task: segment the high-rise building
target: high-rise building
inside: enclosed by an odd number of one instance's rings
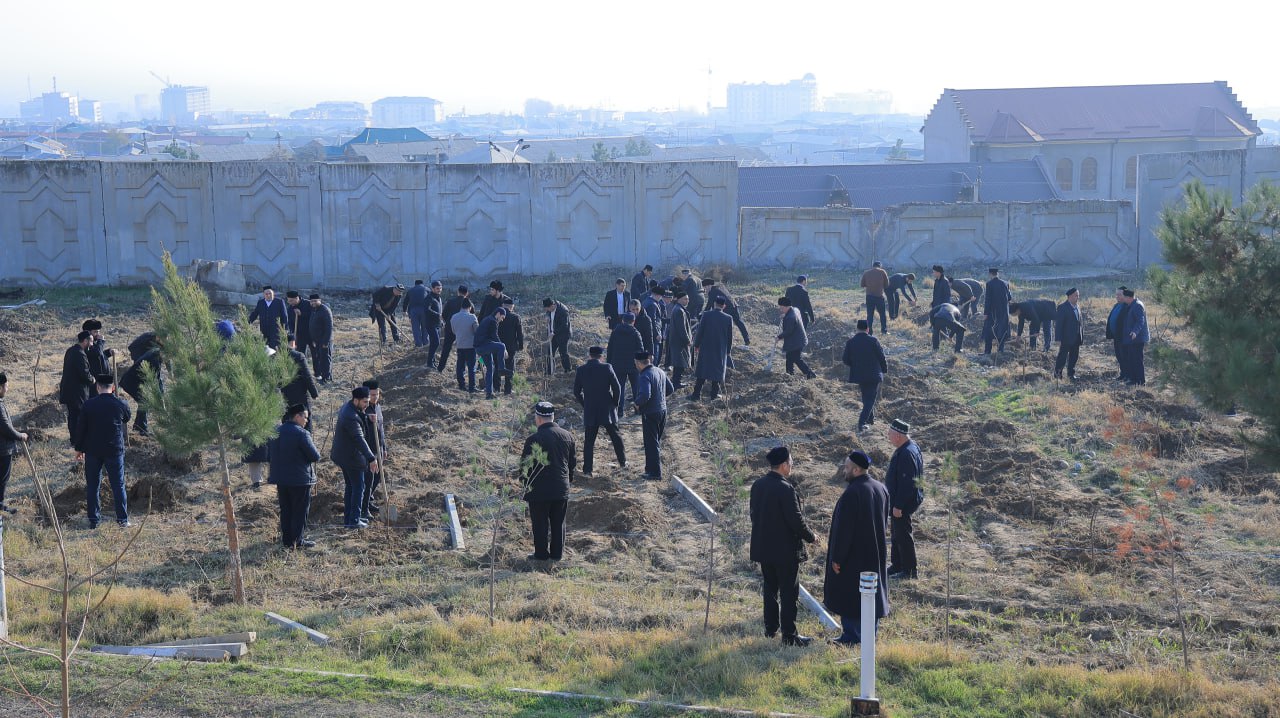
[[[203,86],[170,85],[161,91],[161,119],[174,124],[195,122],[200,116],[210,113],[211,107],[209,89]]]
[[[79,117],[79,98],[66,92],[48,92],[41,95],[42,104],[41,119],[48,121],[76,121]]]
[[[443,121],[442,103],[430,97],[402,97],[381,98],[372,104],[373,124],[377,127],[404,127],[433,124]]]
[[[729,84],[727,90],[727,108],[730,121],[738,123],[772,123],[788,120],[819,109],[819,99],[815,77],[811,72],[801,79],[779,84],[761,83],[751,84],[747,83]]]

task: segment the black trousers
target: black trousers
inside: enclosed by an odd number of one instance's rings
[[[544,501],[528,500],[532,532],[535,558],[541,560],[560,560],[563,556],[563,550],[565,538],[565,521],[568,500]]]
[[[1122,346],[1124,361],[1123,366],[1127,381],[1139,385],[1145,385],[1145,360],[1144,353],[1145,343],[1130,343]]]
[[[643,414],[642,419],[642,432],[645,455],[645,473],[654,478],[661,478],[661,465],[660,458],[661,442],[665,429],[666,411],[649,414]]]
[[[553,355],[559,354],[563,371],[567,373],[570,371],[571,366],[568,354],[568,345],[569,341],[568,337],[559,338],[553,337],[551,340],[551,356],[548,356],[547,373],[549,374],[553,372]]]
[[[10,479],[13,459],[13,455],[0,455],[0,504],[4,503],[6,492],[7,484]]]
[[[601,425],[589,426],[585,428],[585,438],[583,458],[583,471],[589,473],[593,471],[594,464],[593,460],[594,446],[600,429],[604,428],[609,436],[619,464],[625,463],[625,451],[622,438],[616,423],[610,423]]]
[[[372,521],[372,515],[370,509],[371,505],[375,505],[376,491],[380,484],[382,479],[381,472],[376,473],[366,472],[362,498],[361,497],[360,518],[368,521]]]
[[[386,334],[387,324],[390,324],[393,340],[398,342],[400,337],[398,325],[394,317],[383,314],[379,312],[375,316],[379,329],[380,342],[386,344]]]
[[[1117,363],[1119,372],[1118,379],[1127,379],[1127,365],[1124,353],[1124,346],[1119,339],[1114,339],[1113,344],[1114,353]]]
[[[70,441],[75,435],[76,428],[83,403],[83,401],[67,404],[66,403],[68,435]]]
[[[277,486],[277,493],[280,510],[280,519],[282,542],[284,547],[293,547],[300,541],[305,527],[310,504],[312,487],[308,485],[301,486]]]
[[[932,346],[934,350],[939,349],[941,338],[944,331],[949,331],[955,338],[955,343],[954,350],[959,353],[962,349],[964,335],[966,330],[960,323],[952,321],[948,327],[942,328],[934,327],[932,334]]]
[[[881,382],[859,383],[862,397],[862,408],[858,422],[859,427],[868,425],[874,422],[874,408],[877,400]]]
[[[446,330],[444,334],[440,357],[437,367],[441,373],[446,369],[450,353],[455,343],[456,337],[451,330]]]
[[[868,334],[874,334],[874,317],[877,310],[880,315],[880,321],[882,329],[882,333],[887,332],[886,305],[886,298],[882,296],[867,294],[866,299],[868,330]]]
[[[783,636],[797,636],[796,620],[799,591],[798,577],[799,565],[797,561],[787,563],[760,563],[763,582],[763,611],[766,634],[771,636],[781,629]]]
[[[917,572],[917,560],[911,515],[905,513],[899,518],[891,517],[891,564],[893,572],[903,572],[913,575]]]
[[[1065,342],[1060,344],[1059,351],[1055,363],[1054,375],[1061,376],[1065,365],[1068,377],[1075,378],[1075,368],[1078,361],[1080,348],[1080,344],[1073,344],[1069,345]]]
[[[704,384],[707,380],[698,377],[695,381],[694,388],[690,398],[696,400],[701,397],[701,391]],[[718,397],[722,387],[721,382],[711,381],[710,398],[714,399]]]
[[[332,344],[327,343],[325,344],[312,344],[311,348],[312,354],[313,374],[316,380],[322,379],[327,380],[331,380]]]
[[[512,392],[515,364],[515,352],[510,350],[506,353],[505,368],[509,373],[503,377],[503,392],[508,394]]]
[[[801,356],[803,350],[794,350],[785,353],[786,369],[786,373],[793,374],[795,367],[799,367],[802,373],[807,376],[814,374]]]

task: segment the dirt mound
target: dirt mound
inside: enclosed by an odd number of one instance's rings
[[[566,522],[576,530],[586,530],[610,533],[636,533],[648,531],[657,521],[656,517],[649,516],[640,501],[625,495],[606,495],[596,494],[570,500]]]
[[[56,400],[48,399],[40,403],[15,422],[19,427],[46,428],[52,428],[66,425],[66,418],[64,408]]]
[[[179,481],[169,477],[149,475],[143,475],[136,479],[126,490],[131,511],[145,512],[149,505],[151,512],[170,511],[186,500],[188,493],[187,486]]]

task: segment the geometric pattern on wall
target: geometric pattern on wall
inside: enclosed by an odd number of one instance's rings
[[[515,192],[504,192],[493,187],[484,177],[477,175],[456,191],[444,190],[440,192],[447,219],[452,249],[448,254],[453,258],[453,270],[463,274],[483,275],[508,271],[512,252],[508,217],[520,195]]]
[[[47,175],[42,174],[26,190],[5,192],[0,201],[0,215],[9,215],[9,219],[0,224],[0,233],[20,237],[21,247],[20,263],[25,275],[43,284],[58,283],[81,278],[82,270],[93,270],[84,260],[86,249],[92,257],[93,248],[84,246],[81,241],[82,233],[92,231],[91,212],[93,203],[88,190],[71,190],[61,186]],[[15,261],[11,255],[5,263]],[[12,268],[3,273],[9,276]]]
[[[646,189],[649,208],[656,208],[661,219],[659,241],[661,249],[660,253],[663,263],[696,264],[711,255],[714,221],[711,205],[714,200],[714,191],[705,186],[686,170],[678,174],[668,185]]]

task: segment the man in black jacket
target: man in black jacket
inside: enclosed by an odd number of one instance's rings
[[[655,332],[653,322],[649,314],[644,311],[641,301],[637,299],[632,299],[629,308],[630,313],[635,317],[634,325],[641,337],[643,350],[655,353]]]
[[[631,289],[634,298],[641,298],[642,295],[651,291],[649,286],[654,270],[652,265],[646,264],[642,270],[634,275],[631,282]]]
[[[1043,351],[1049,352],[1052,339],[1052,325],[1057,312],[1056,306],[1052,300],[1044,299],[1036,299],[1019,302],[1010,302],[1009,307],[1010,317],[1017,316],[1018,320],[1017,336],[1021,337],[1026,323],[1030,321],[1030,346],[1032,350],[1036,350],[1037,334],[1043,332],[1044,340]]]
[[[634,326],[635,317],[630,312],[626,312],[621,316],[622,322],[613,329],[608,342],[606,360],[613,368],[619,380],[621,389],[617,407],[620,413],[624,410],[626,385],[630,380],[633,397],[635,392],[638,372],[634,364],[635,353],[644,351],[642,338]]]
[[[101,320],[91,319],[82,323],[82,330],[89,331],[91,335],[91,342],[86,351],[89,360],[90,370],[94,376],[105,374],[114,374],[110,360],[114,355],[114,350],[105,347],[105,339],[102,332],[103,326]]]
[[[477,319],[482,320],[493,315],[494,311],[503,305],[504,301],[509,298],[504,292],[504,284],[498,280],[494,280],[490,282],[487,293],[481,303]]]
[[[404,315],[408,317],[415,347],[421,347],[427,345],[426,321],[427,299],[429,292],[423,280],[416,279],[413,287],[408,290],[405,295],[403,309]]]
[[[310,399],[318,398],[318,389],[304,356],[297,349],[296,337],[291,334],[287,336],[289,357],[296,364],[296,372],[292,380],[280,389],[287,406],[301,405],[306,409],[307,419],[305,427],[309,432],[312,427],[310,421]]]
[[[879,340],[869,333],[869,322],[865,320],[857,320],[857,333],[847,341],[843,354],[843,363],[849,367],[849,382],[859,384],[862,396],[862,409],[859,417],[857,431],[862,432],[869,425],[875,423],[874,408],[887,366],[886,358]]]
[[[4,373],[0,373],[0,510],[13,513],[17,512],[5,503],[5,499],[7,483],[10,478],[13,458],[17,454],[20,442],[26,442],[29,438],[26,433],[18,431],[13,424],[5,403],[4,398],[7,392],[7,377]]]
[[[363,415],[369,404],[370,390],[363,386],[351,390],[352,398],[339,409],[334,426],[330,458],[342,471],[345,483],[344,506],[344,527],[350,529],[366,528],[368,523],[360,519],[365,483],[369,473],[377,473],[380,469],[377,456],[371,447]]]
[[[891,508],[892,548],[892,571],[887,577],[899,579],[917,578],[917,561],[911,517],[923,501],[923,492],[918,483],[923,472],[923,460],[919,447],[910,437],[910,424],[895,418],[891,423],[888,432],[889,442],[896,448],[886,471],[885,485],[888,492]]]
[[[560,356],[563,373],[568,373],[572,371],[568,354],[568,347],[572,334],[572,327],[568,308],[562,303],[551,298],[545,298],[542,303],[547,319],[547,334],[550,344],[546,359],[546,370],[549,375],[553,370],[553,357],[557,352]]]
[[[444,330],[444,337],[437,369],[442,374],[446,369],[450,353],[456,340],[456,336],[453,331],[451,321],[453,316],[462,309],[464,301],[469,300],[469,288],[465,285],[459,285],[456,295],[443,303],[442,318]]]
[[[124,463],[125,433],[131,414],[126,404],[113,394],[114,378],[109,374],[96,376],[97,395],[85,402],[78,416],[74,444],[78,459],[83,459],[86,485],[87,518],[90,529],[97,528],[100,518],[99,488],[103,471],[107,473],[118,525],[126,528],[130,526],[125,488]]]
[[[276,485],[279,506],[282,543],[285,548],[307,548],[315,546],[315,542],[303,537],[309,510],[312,488],[316,482],[315,464],[321,457],[309,430],[303,427],[310,424],[310,413],[306,406],[298,404],[289,406],[277,431],[277,436],[268,443],[270,466],[268,483]]]
[[[811,370],[801,355],[808,342],[808,336],[800,313],[789,298],[785,296],[778,299],[778,303],[781,318],[780,333],[776,339],[781,342],[781,349],[784,354],[787,374],[793,374],[795,368],[799,367],[803,375],[810,379],[816,378],[816,373]]]
[[[528,560],[562,560],[565,537],[565,519],[569,494],[577,462],[575,441],[571,434],[554,423],[555,406],[545,401],[536,404],[534,408],[535,433],[525,440],[520,462],[520,478],[525,489],[524,500],[528,503],[533,537],[534,552],[528,556]]]
[[[931,310],[935,310],[938,306],[951,302],[951,286],[949,281],[945,276],[944,267],[941,265],[934,265],[932,269],[934,280],[931,303]]]
[[[632,295],[627,289],[627,282],[622,278],[616,278],[615,283],[615,289],[605,294],[602,304],[603,313],[607,320],[608,327],[611,331],[621,322],[621,315],[628,312]]]
[[[428,346],[428,356],[426,365],[428,369],[436,369],[436,353],[440,347],[443,310],[442,293],[442,283],[438,280],[433,280],[425,300],[424,319],[424,325]]]
[[[889,276],[888,293],[889,319],[896,319],[900,311],[902,299],[907,299],[913,306],[916,302],[917,297],[912,284],[916,278],[915,273],[896,273]]]
[[[386,334],[387,325],[390,324],[393,342],[400,342],[399,329],[395,319],[395,313],[406,287],[400,284],[381,286],[372,293],[371,302],[369,313],[371,320],[378,323],[380,342],[385,345],[387,341]]]
[[[815,319],[814,312],[807,289],[808,275],[799,275],[795,284],[785,290],[784,295],[790,302],[790,306],[794,307],[798,310],[804,327],[807,328]]]
[[[702,281],[708,302],[714,307],[718,298],[724,299],[724,313],[730,317],[742,336],[744,345],[749,346],[750,342],[749,333],[741,318],[739,310],[732,298],[724,288],[717,285],[715,279],[705,278]]]
[[[691,269],[686,268],[681,271],[681,278],[680,289],[685,293],[689,300],[688,311],[691,323],[695,324],[699,321],[701,314],[705,307],[705,296],[700,279],[692,273]]]
[[[977,316],[978,303],[981,299],[984,291],[982,284],[975,279],[968,278],[957,279],[951,279],[951,290],[957,296],[962,319],[971,315]]]
[[[315,380],[322,384],[332,380],[331,372],[332,358],[333,320],[331,309],[322,303],[321,295],[313,292],[309,297],[310,312],[308,333],[311,344],[310,348]]]
[[[95,376],[91,371],[87,351],[92,341],[91,331],[81,331],[77,336],[77,342],[65,351],[59,390],[59,402],[66,406],[67,416],[68,435],[73,444],[79,415],[82,407],[89,398],[95,384]]]
[[[309,331],[310,307],[309,303],[302,301],[299,292],[290,289],[286,294],[285,304],[288,319],[287,332],[295,335],[297,350],[305,355],[310,346]]]
[[[1075,368],[1079,357],[1079,352],[1084,340],[1082,319],[1078,305],[1080,295],[1078,289],[1073,287],[1066,293],[1066,301],[1058,306],[1055,320],[1057,341],[1061,345],[1055,363],[1054,376],[1061,379],[1065,367],[1068,378],[1072,381],[1076,380]]]
[[[506,296],[503,300],[502,308],[506,310],[506,317],[498,326],[499,339],[506,349],[506,372],[503,376],[503,394],[511,394],[514,375],[516,353],[524,349],[524,337],[521,317],[514,311],[515,299]]]
[[[262,335],[267,345],[274,350],[279,348],[281,341],[281,327],[286,326],[289,320],[284,301],[276,297],[272,287],[268,285],[263,287],[262,296],[249,316],[249,323],[258,321]]]
[[[369,445],[373,450],[378,461],[378,468],[366,473],[360,512],[360,519],[371,524],[374,517],[380,513],[380,508],[376,503],[377,490],[383,479],[382,470],[384,462],[389,450],[385,418],[381,401],[380,383],[374,379],[363,381],[362,386],[369,390],[369,403],[364,410],[365,430]]]
[[[138,404],[136,415],[134,419],[133,429],[140,435],[146,435],[150,432],[147,412],[143,404],[142,386],[144,377],[143,366],[148,367],[160,392],[163,393],[164,388],[161,370],[162,358],[160,348],[156,346],[144,353],[120,378],[119,386],[135,400]]]
[[[1129,308],[1129,304],[1124,301],[1124,293],[1128,288],[1121,286],[1115,290],[1115,303],[1108,316],[1105,337],[1113,341],[1113,349],[1119,372],[1115,379],[1121,381],[1127,380],[1126,363],[1123,359],[1124,355],[1122,341],[1124,337],[1123,329]]]
[[[622,387],[614,369],[609,363],[600,360],[605,350],[597,345],[589,348],[589,360],[577,368],[573,388],[573,395],[582,407],[585,435],[583,461],[583,475],[592,476],[594,447],[600,428],[604,428],[610,437],[620,468],[626,468],[625,452],[622,437],[618,430],[619,406],[623,394]]]
[[[860,573],[865,572],[876,573],[879,577],[875,601],[875,622],[890,613],[887,586],[886,536],[889,499],[886,487],[867,473],[871,465],[870,456],[860,451],[852,451],[842,465],[842,478],[847,484],[833,511],[830,527],[823,590],[824,606],[841,617],[842,635],[831,642],[837,645],[850,647],[861,642],[861,610]]]
[[[1011,293],[1007,282],[999,277],[999,268],[992,267],[988,269],[990,278],[986,284],[984,294],[984,312],[985,316],[983,330],[984,354],[990,354],[993,342],[998,342],[998,351],[1003,352],[1003,348],[1010,335],[1009,305],[1012,300]]]
[[[963,350],[963,340],[966,330],[960,319],[960,311],[953,305],[949,303],[944,303],[931,309],[930,322],[932,330],[932,347],[934,351],[938,351],[942,336],[955,337],[954,351],[960,354]]]
[[[725,298],[717,297],[715,306],[710,310],[704,312],[698,324],[693,341],[693,346],[698,349],[695,370],[695,386],[689,397],[690,401],[699,401],[704,383],[710,381],[711,385],[709,398],[714,401],[718,396],[727,374],[733,331],[731,318],[723,311]]]
[[[766,457],[771,469],[765,476],[755,481],[750,490],[749,514],[751,521],[750,560],[760,564],[763,583],[765,636],[772,637],[781,629],[783,645],[808,646],[812,639],[799,634],[795,623],[799,591],[798,574],[800,564],[807,556],[802,542],[813,543],[817,539],[803,518],[800,499],[789,479],[792,467],[790,451],[785,445],[770,449]]]

